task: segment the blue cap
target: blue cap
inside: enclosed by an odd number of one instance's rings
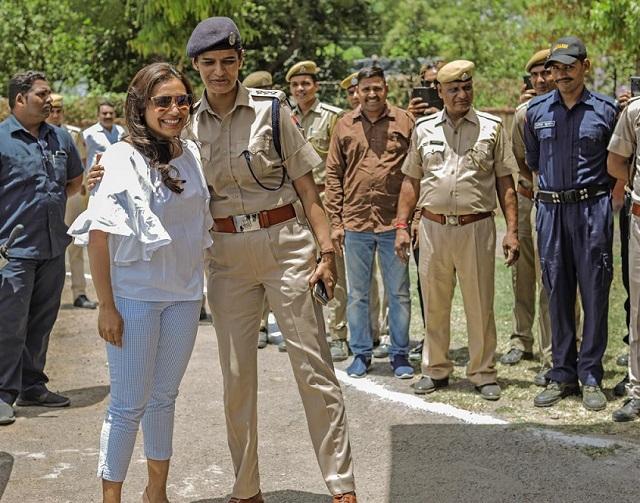
[[[200,22],[193,31],[187,44],[187,54],[190,58],[194,58],[204,52],[212,50],[241,49],[242,45],[239,31],[235,23],[229,17],[211,17]]]

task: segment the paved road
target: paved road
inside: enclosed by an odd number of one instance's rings
[[[360,502],[369,503],[488,502],[640,502],[638,475],[640,456],[637,447],[623,442],[616,444],[546,433],[534,425],[509,425],[426,402],[406,393],[406,382],[395,382],[386,364],[379,363],[369,380],[344,385]],[[6,503],[101,501],[96,470],[99,430],[108,398],[108,380],[103,346],[95,334],[95,312],[76,310],[65,304],[52,338],[48,368],[52,388],[72,397],[72,406],[67,409],[19,408],[16,424],[0,429],[0,500]],[[226,440],[217,347],[212,327],[202,323],[194,352],[178,400],[169,494],[172,502],[225,503],[233,478]],[[301,405],[286,356],[272,346],[260,351],[260,451],[262,486],[268,503],[330,503],[312,451]],[[124,502],[138,502],[145,483],[146,471],[139,437],[125,487]]]

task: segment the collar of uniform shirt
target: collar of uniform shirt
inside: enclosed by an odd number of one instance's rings
[[[589,90],[585,86],[582,94],[580,98],[576,103],[588,103],[592,96]],[[552,96],[552,104],[560,103],[564,104],[559,90],[555,89]]]
[[[237,89],[236,99],[233,107],[229,113],[231,114],[238,106],[250,106],[250,97],[248,89],[238,82]],[[199,102],[198,108],[196,110],[194,115],[197,116],[206,111],[210,114],[220,118],[211,108],[207,99],[206,90],[205,89]]]
[[[317,97],[313,104],[307,112],[307,114],[313,112],[317,114],[321,114],[321,103],[320,101]],[[302,112],[297,104],[295,106],[295,112],[300,115],[303,115]]]
[[[8,119],[9,123],[9,129],[11,134],[16,133],[14,132],[22,131],[32,136],[30,132],[23,126],[13,114],[10,114]],[[39,132],[39,138],[44,138],[49,132],[53,130],[54,127],[43,121],[40,125]]]
[[[391,120],[395,120],[395,113],[389,106],[387,102],[385,105],[385,109],[381,115],[377,118],[375,122],[377,122],[384,118],[388,116]],[[369,122],[371,122],[362,111],[362,107],[358,105],[358,108],[354,111],[353,120],[354,123],[362,118],[363,118]]]
[[[452,128],[455,128],[456,126],[455,122],[450,118],[446,112],[446,108],[441,111],[437,113],[441,114],[439,118],[434,125],[439,125],[444,122],[448,122]],[[462,117],[462,120],[466,120],[478,126],[479,121],[475,111],[472,106],[467,113]],[[457,123],[459,125],[461,121]]]

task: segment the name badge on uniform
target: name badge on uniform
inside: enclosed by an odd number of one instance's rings
[[[555,127],[556,121],[552,120],[550,121],[543,121],[537,122],[533,125],[535,130],[547,128],[551,128]]]
[[[434,145],[444,145],[444,142],[439,140],[431,140],[430,139],[429,144]]]

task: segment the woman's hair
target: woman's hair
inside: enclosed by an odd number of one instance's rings
[[[181,180],[173,177],[172,173],[179,175],[177,169],[169,164],[172,158],[172,152],[181,147],[179,138],[160,138],[146,125],[145,112],[151,98],[153,89],[157,84],[174,79],[180,80],[185,87],[187,94],[193,95],[191,84],[185,76],[168,63],[153,63],[139,70],[129,85],[125,105],[125,118],[129,133],[127,139],[135,148],[149,159],[151,167],[159,170],[164,184],[173,192],[180,193],[184,190],[180,184]]]

